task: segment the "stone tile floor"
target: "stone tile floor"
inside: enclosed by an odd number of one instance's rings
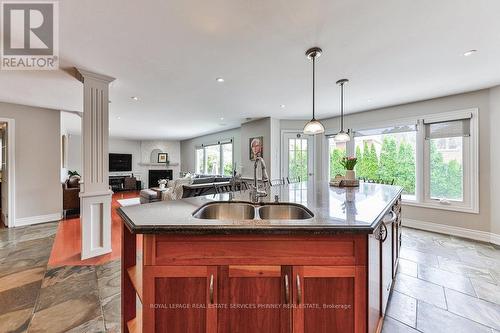
[[[474,332],[500,332],[500,249],[491,245],[444,235],[405,228],[403,232],[403,244],[399,270],[382,331],[386,333],[405,332]],[[0,229],[0,332],[120,332],[120,260],[115,260],[99,266],[71,266],[51,267],[47,266],[58,222],[13,229]]]

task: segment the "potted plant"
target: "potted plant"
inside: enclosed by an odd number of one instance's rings
[[[342,166],[346,169],[345,179],[348,180],[356,180],[354,168],[357,162],[357,158],[355,157],[343,157],[342,161],[340,162]]]

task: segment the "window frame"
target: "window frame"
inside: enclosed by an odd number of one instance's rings
[[[403,205],[479,214],[479,108],[471,108],[467,109],[401,118],[386,121],[370,122],[359,124],[355,126],[350,126],[351,132],[362,130],[377,129],[401,125],[417,124],[416,139],[415,164],[415,200],[403,200]],[[470,122],[470,137],[464,137],[463,152],[463,171],[464,175],[463,194],[463,201],[450,201],[447,203],[434,199],[430,199],[430,172],[429,149],[430,141],[425,139],[425,130],[424,119],[429,122],[442,121],[450,121],[466,117],[471,115]],[[324,137],[324,145],[323,154],[327,157],[324,167],[324,174],[329,180],[329,150],[328,137],[335,134],[330,132]],[[355,152],[355,141],[353,138],[347,143],[346,150],[347,156],[354,156]]]
[[[196,174],[199,168],[197,154],[198,150],[203,150],[203,162],[202,170],[203,170],[202,174],[207,174],[207,156],[206,149],[207,147],[218,146],[219,150],[219,159],[220,163],[216,174],[213,175],[224,176],[232,176],[230,175],[224,175],[224,158],[223,145],[231,144],[231,156],[232,164],[234,164],[234,142],[233,138],[228,138],[230,139],[225,139],[215,142],[203,144],[195,146],[194,154],[195,156],[195,172]]]
[[[423,117],[427,122],[448,121],[456,120],[470,115],[470,137],[462,136],[463,185],[463,201],[442,201],[431,198],[430,191],[430,140],[425,140],[425,126],[421,119],[422,137],[423,142],[422,153],[424,186],[424,190],[421,196],[421,202],[420,206],[432,208],[444,209],[479,214],[479,131],[478,108],[442,113]]]

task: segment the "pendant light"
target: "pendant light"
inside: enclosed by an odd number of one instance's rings
[[[322,51],[319,47],[314,47],[306,50],[306,56],[312,60],[313,67],[312,76],[313,81],[312,88],[313,103],[312,106],[312,119],[305,125],[303,130],[304,134],[309,135],[313,135],[317,134],[324,133],[325,130],[323,125],[319,121],[315,119],[315,60],[321,55]]]
[[[340,131],[335,135],[334,140],[337,142],[345,142],[350,141],[350,137],[348,133],[344,131],[344,84],[348,82],[348,80],[346,79],[341,79],[336,82],[341,88],[341,113],[340,120],[341,124]]]

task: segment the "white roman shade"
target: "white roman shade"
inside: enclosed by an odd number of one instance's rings
[[[451,120],[447,121],[429,122],[424,120],[425,132],[425,139],[449,138],[450,137],[466,137],[470,136],[470,124],[471,116],[460,119]]]

